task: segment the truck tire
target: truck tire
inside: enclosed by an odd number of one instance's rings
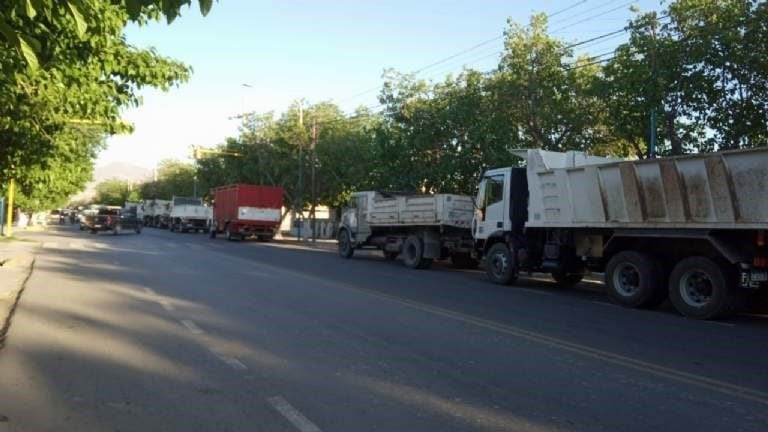
[[[569,288],[574,286],[581,282],[583,278],[583,274],[577,273],[554,272],[550,274],[559,287]]]
[[[513,255],[506,243],[499,242],[493,245],[488,251],[485,259],[486,273],[489,279],[494,283],[502,285],[506,285],[514,282],[517,278],[517,274],[516,267]]]
[[[690,318],[703,319],[725,318],[736,313],[743,307],[745,294],[736,284],[737,279],[733,272],[725,265],[706,257],[687,257],[676,264],[669,277],[669,298],[676,309],[683,315]]]
[[[229,229],[230,228],[226,228],[225,232],[225,236],[228,241],[242,240],[242,239],[241,235],[239,238],[238,236],[233,234]]]
[[[477,268],[478,264],[477,260],[472,257],[470,253],[455,253],[450,255],[452,267],[459,269],[470,269]]]
[[[351,237],[347,229],[340,229],[337,240],[338,244],[338,251],[339,255],[343,258],[351,258],[354,253],[354,249],[352,245]]]
[[[605,283],[611,296],[615,301],[623,306],[633,308],[649,308],[657,306],[666,298],[666,291],[662,288],[665,284],[663,267],[659,261],[647,254],[635,251],[622,251],[613,256],[607,264],[605,274]]]
[[[215,239],[217,234],[216,229],[215,227],[211,227],[209,231],[209,236],[211,239]]]
[[[424,257],[423,254],[424,251],[423,242],[417,235],[410,235],[405,240],[402,252],[404,264],[408,267],[414,269],[426,269],[431,266],[433,259]]]
[[[119,235],[121,231],[121,226],[117,224],[113,227],[113,235]]]
[[[142,227],[141,226],[137,226],[135,230],[136,234],[141,234],[142,231]]]

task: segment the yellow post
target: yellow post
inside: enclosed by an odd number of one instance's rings
[[[8,192],[7,209],[6,225],[5,236],[10,237],[12,234],[12,225],[13,207],[14,195],[15,181],[12,177],[10,180]]]

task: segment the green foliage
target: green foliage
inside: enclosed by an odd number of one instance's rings
[[[161,161],[157,169],[157,179],[140,185],[140,192],[142,197],[146,199],[162,199],[169,200],[173,196],[192,196],[194,189],[195,168],[190,164],[171,159]]]
[[[9,0],[0,2],[0,100],[5,101],[0,106],[0,184],[5,184],[7,179],[15,177],[23,190],[18,204],[29,209],[40,209],[65,201],[68,195],[80,190],[89,179],[93,161],[105,135],[130,131],[131,127],[120,120],[121,109],[139,104],[138,90],[147,85],[165,90],[188,79],[190,70],[187,66],[159,55],[152,49],[141,50],[127,44],[122,31],[130,20],[140,24],[165,17],[171,22],[191,0]],[[212,1],[200,0],[200,9],[205,15],[211,7]],[[87,140],[73,136],[85,128],[89,129]]]
[[[99,204],[119,206],[123,206],[126,201],[137,201],[142,198],[140,193],[133,182],[117,179],[108,179],[96,185],[96,194],[93,200]]]

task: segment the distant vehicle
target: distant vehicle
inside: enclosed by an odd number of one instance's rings
[[[184,197],[178,197],[174,196],[171,201],[170,212],[170,231],[181,232],[196,231],[203,232],[207,231],[209,221],[211,217],[211,209],[203,204],[202,198]]]
[[[135,211],[130,209],[126,211],[119,207],[111,206],[99,208],[95,213],[85,215],[81,223],[81,229],[86,229],[93,233],[105,231],[111,232],[112,234],[117,235],[123,232],[132,231],[140,235],[143,226],[141,221],[137,216]]]
[[[170,209],[171,201],[169,200],[153,199],[143,200],[143,216],[144,226],[158,228],[169,228],[170,224]]]
[[[281,221],[281,212],[283,200],[283,191],[282,187],[241,184],[234,184],[213,189],[212,194],[214,198],[213,215],[209,232],[212,239],[219,233],[224,233],[228,240],[243,239],[249,237],[254,237],[265,242],[271,240],[277,232]]]

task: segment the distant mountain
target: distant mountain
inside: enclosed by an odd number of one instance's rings
[[[135,182],[143,182],[147,180],[151,180],[153,176],[153,170],[144,167],[121,162],[114,162],[104,165],[96,166],[94,170],[93,180],[86,185],[85,190],[72,197],[70,201],[77,202],[89,201],[94,197],[96,184],[109,179],[117,179]]]

